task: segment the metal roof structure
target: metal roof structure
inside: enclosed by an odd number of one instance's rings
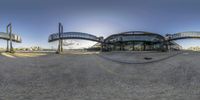
[[[165,39],[163,36],[156,33],[147,32],[141,31],[131,31],[127,32],[124,32],[116,34],[111,35],[104,40],[106,43],[119,42],[119,41],[123,42],[130,41],[139,41],[154,42],[163,42]]]

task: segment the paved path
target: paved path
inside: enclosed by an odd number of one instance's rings
[[[0,100],[190,100],[200,100],[200,63],[199,61],[200,57],[200,53],[188,52],[190,53],[184,53],[166,60],[154,63],[134,65],[117,63],[104,59],[100,57],[95,54],[87,55],[60,55],[52,54],[44,56],[29,58],[11,58],[3,56],[0,56]]]

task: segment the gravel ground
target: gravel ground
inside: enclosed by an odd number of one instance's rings
[[[67,54],[63,55],[51,54],[44,56],[27,58],[25,57],[9,58],[4,56],[0,56],[0,100],[200,100],[200,53],[194,52],[185,52],[176,56],[157,62],[145,64],[125,64],[113,62],[98,56],[97,54],[82,55],[74,54],[75,55]],[[113,59],[122,60],[128,58],[129,61],[144,57],[144,53],[136,55],[132,54],[125,54],[120,52],[116,52],[108,55],[107,53],[101,55],[106,56],[111,55]],[[158,59],[170,54],[164,53],[145,53],[145,58],[146,56],[150,57],[153,56],[153,58]]]

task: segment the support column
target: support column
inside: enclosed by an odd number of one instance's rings
[[[63,40],[61,38],[61,52],[63,52]]]
[[[58,48],[57,52],[58,54],[62,52],[62,43],[61,34],[63,31],[63,27],[61,23],[60,22],[58,27],[59,35],[59,42],[58,40],[59,44],[58,42]]]
[[[169,49],[169,41],[165,41],[166,50],[168,51]]]
[[[101,43],[101,52],[103,52],[104,45],[103,47],[103,45],[105,44]]]
[[[121,51],[121,43],[119,43],[119,51]]]
[[[9,52],[9,40],[7,40],[7,45],[6,52]]]
[[[112,51],[116,51],[116,43],[114,43],[113,46]]]
[[[122,43],[122,51],[124,51],[124,43]]]
[[[120,51],[123,51],[123,39],[124,38],[120,37]]]
[[[7,40],[7,45],[6,52],[9,52],[9,40]],[[6,32],[8,34],[9,34],[8,29],[7,27]]]
[[[144,46],[143,51],[146,51],[146,43],[144,41],[143,46]]]
[[[150,51],[154,50],[153,49],[153,45],[155,44],[151,43],[150,44]]]
[[[12,24],[10,22],[7,26],[7,32],[9,35],[9,40],[7,40],[7,51],[11,53],[14,53],[14,50],[12,44]],[[10,43],[10,49],[9,46],[9,41]]]
[[[10,22],[10,53],[14,53],[14,50],[12,44],[12,26]]]
[[[133,40],[132,45],[132,51],[135,51],[135,42]]]
[[[61,52],[63,52],[63,39],[61,39]],[[63,35],[63,25],[61,25],[61,32]]]
[[[99,42],[101,45],[100,50],[101,52],[106,51],[110,50],[109,49],[107,42],[106,44],[103,37],[99,37],[99,41],[101,42]]]
[[[125,44],[123,43],[124,42],[120,43],[120,49],[121,51],[125,51],[124,46],[125,48]]]

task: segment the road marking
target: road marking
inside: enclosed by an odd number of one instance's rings
[[[17,57],[10,55],[12,54],[6,53],[1,53],[1,55],[11,58],[15,58]]]
[[[185,52],[187,53],[183,53],[184,55],[188,55],[190,53]]]
[[[47,55],[46,53],[16,53],[12,55],[15,55],[13,56],[20,57],[35,57]]]

